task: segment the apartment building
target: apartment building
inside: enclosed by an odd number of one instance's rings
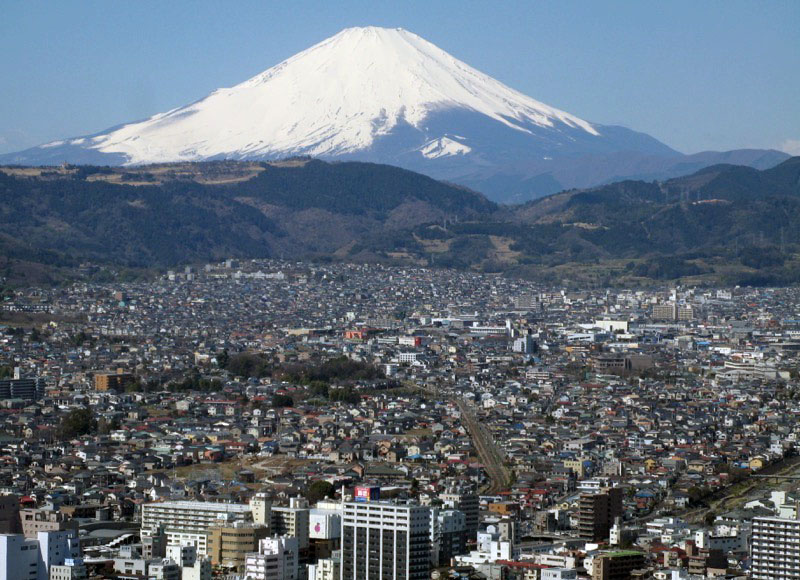
[[[621,488],[606,488],[596,493],[580,493],[578,518],[579,522],[579,537],[592,541],[600,541],[608,539],[610,531],[616,517],[623,515],[622,492]]]
[[[431,552],[430,531],[430,509],[424,506],[376,501],[345,502],[343,509],[341,561],[342,580],[423,580],[429,577]]]
[[[259,552],[246,555],[244,580],[297,580],[299,572],[298,555],[299,551],[297,538],[289,537],[275,537],[261,540],[259,544]]]
[[[755,517],[752,522],[751,555],[752,562],[751,575],[752,580],[784,580],[800,578],[800,520],[771,517]]]
[[[200,556],[208,556],[208,535],[211,527],[231,524],[236,521],[251,521],[251,507],[246,504],[234,504],[188,501],[169,501],[142,504],[142,537],[151,537],[159,534],[159,528],[163,528],[167,536],[167,545],[182,545],[191,544],[195,545]]]

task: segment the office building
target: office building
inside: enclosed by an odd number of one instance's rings
[[[173,576],[177,573],[180,580],[212,580],[212,567],[210,558],[198,556],[197,549],[194,545],[184,545],[182,546],[171,546],[166,549],[167,556],[163,559],[157,560],[149,566],[148,576],[155,577],[160,574],[164,577]]]
[[[270,534],[280,536],[291,536],[297,538],[299,550],[306,550],[309,546],[309,525],[310,511],[307,500],[298,497],[298,498],[290,498],[290,505],[287,507],[272,507],[270,517]]]
[[[46,385],[44,379],[40,378],[16,378],[12,379],[4,379],[0,380],[0,399],[19,399],[27,401],[35,401],[40,399],[44,394]]]
[[[120,368],[115,373],[99,373],[94,375],[94,382],[95,390],[100,391],[124,391],[127,386],[135,382],[135,378],[133,374],[124,372]]]
[[[259,549],[256,553],[247,554],[245,562],[245,580],[297,580],[299,573],[298,554],[299,550],[297,538],[289,537],[274,537],[260,540]]]
[[[443,503],[444,507],[463,512],[465,516],[467,536],[468,539],[475,539],[479,528],[480,520],[479,516],[480,508],[479,499],[477,494],[466,488],[449,488],[445,492],[440,494],[439,498]]]
[[[512,350],[517,353],[530,354],[536,353],[538,349],[538,345],[532,334],[530,329],[528,329],[523,336],[521,336],[515,339],[512,345]]]
[[[675,321],[677,318],[677,305],[674,303],[667,303],[663,304],[657,304],[652,307],[652,316],[653,320]]]
[[[646,561],[644,553],[635,551],[618,551],[620,552],[604,553],[593,558],[592,565],[592,580],[629,580],[633,571],[641,569],[645,567]]]
[[[184,566],[181,568],[182,572],[181,580],[212,580],[212,566],[209,558],[200,557],[190,566]]]
[[[182,569],[177,563],[169,559],[164,559],[159,561],[147,563],[147,576],[148,580],[181,580]]]
[[[38,569],[39,551],[38,540],[28,539],[19,534],[1,534],[0,539],[0,580],[38,580]]]
[[[559,568],[553,568],[549,569],[545,569],[541,570],[540,580],[578,580],[577,572],[575,569]]]
[[[69,560],[73,562],[81,558],[80,542],[76,530],[65,530],[63,531],[53,531],[39,532],[37,536],[39,552],[38,567],[38,580],[49,580],[51,566],[63,565]]]
[[[76,530],[38,532],[36,539],[28,538],[21,534],[0,534],[0,580],[49,580],[53,567],[58,566],[56,575],[67,579],[80,578],[81,570],[79,539]],[[62,570],[60,566],[72,567],[76,570]]]
[[[309,556],[311,562],[330,557],[334,551],[339,550],[341,542],[341,525],[342,503],[331,500],[321,500],[310,510],[309,521]]]
[[[467,535],[465,514],[458,510],[448,510],[440,511],[434,508],[431,512],[431,562],[434,566],[447,565],[454,556],[466,553],[466,543]]]
[[[342,580],[423,580],[429,577],[431,553],[430,532],[430,509],[424,506],[376,501],[345,502],[343,509],[341,561]]]
[[[621,488],[606,488],[595,493],[580,493],[578,514],[579,526],[578,533],[581,538],[591,541],[600,541],[607,540],[615,518],[623,515],[622,492]]]
[[[272,502],[265,493],[257,493],[251,498],[250,503],[252,514],[252,519],[254,523],[269,527],[271,518],[271,508]]]
[[[211,526],[208,533],[208,554],[213,565],[239,572],[243,570],[247,554],[257,552],[259,548],[259,542],[270,535],[267,527],[262,525],[249,522],[235,522],[231,525],[219,526]]]
[[[161,562],[164,558],[152,559],[145,559],[129,545],[120,547],[118,557],[113,559],[113,568],[116,573],[123,576],[146,577],[148,570],[148,562]]]
[[[529,294],[523,294],[514,297],[513,300],[514,308],[517,310],[538,311],[542,309],[542,303],[537,295]]]
[[[752,522],[751,553],[751,579],[756,580],[779,580],[800,578],[800,520],[771,517],[755,517]]]
[[[163,558],[166,556],[167,542],[167,536],[162,525],[155,534],[146,536],[141,536],[141,553],[143,558],[148,559]],[[180,544],[172,544],[176,545],[180,546]]]

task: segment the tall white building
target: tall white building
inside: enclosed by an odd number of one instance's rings
[[[185,545],[174,545],[166,547],[166,557],[177,563],[180,567],[187,566],[192,566],[197,559],[197,547],[191,544],[187,544]]]
[[[270,523],[272,502],[270,501],[265,493],[258,493],[253,496],[250,501],[250,505],[252,513],[252,518],[254,523],[263,525],[269,527]]]
[[[251,521],[251,505],[187,501],[170,501],[142,504],[142,537],[151,537],[157,534],[162,524],[167,537],[167,546],[175,546],[196,545],[198,556],[205,556],[208,552],[208,530],[213,526],[238,521]]]
[[[786,580],[800,578],[800,520],[771,517],[755,517],[752,522],[751,557],[751,579],[756,580]]]
[[[64,531],[50,531],[38,532],[36,539],[27,539],[21,534],[0,534],[0,580],[49,580],[51,571],[54,566],[61,566],[68,563],[73,564],[80,560],[81,554],[78,536],[74,529]]]
[[[401,578],[405,580],[421,580],[429,578],[431,553],[430,525],[430,509],[425,506],[374,501],[344,503],[342,521],[341,580],[391,580]]]
[[[63,565],[68,559],[73,561],[81,558],[81,553],[79,539],[76,530],[65,530],[63,531],[50,531],[38,532],[37,539],[39,546],[39,563],[38,580],[48,580],[50,575],[50,570],[53,565]]]
[[[38,568],[39,548],[37,540],[27,539],[22,534],[1,534],[0,539],[0,580],[36,580],[38,575]]]
[[[246,555],[244,580],[297,580],[299,569],[298,558],[299,548],[297,539],[292,537],[275,537],[261,540],[259,544],[259,552]]]
[[[514,560],[518,555],[518,550],[514,548],[513,541],[504,538],[502,533],[498,530],[496,526],[488,526],[486,531],[479,532],[477,535],[477,550],[473,550],[467,555],[458,555],[453,558],[459,565],[477,565],[497,562],[499,560]]]

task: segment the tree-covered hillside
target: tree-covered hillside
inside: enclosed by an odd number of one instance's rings
[[[680,279],[693,282],[783,284],[800,282],[800,157],[765,171],[730,165],[714,166],[685,177],[662,182],[625,181],[587,190],[567,191],[520,206],[498,207],[477,193],[390,166],[361,163],[331,163],[302,159],[270,164],[225,162],[120,168],[7,168],[0,170],[0,249],[3,259],[72,266],[85,260],[131,267],[166,266],[231,257],[269,257],[390,262],[508,272],[553,281],[573,280],[601,284]]]

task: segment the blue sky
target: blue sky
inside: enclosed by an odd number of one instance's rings
[[[3,64],[0,85],[0,154],[51,140],[92,133],[197,100],[218,87],[234,85],[346,27],[368,25],[403,27],[418,34],[471,65],[534,98],[594,122],[623,125],[648,133],[683,152],[749,147],[779,148],[800,154],[800,1],[781,1],[574,1],[474,2],[470,0],[281,2],[146,1],[124,2],[1,0],[0,49]]]

